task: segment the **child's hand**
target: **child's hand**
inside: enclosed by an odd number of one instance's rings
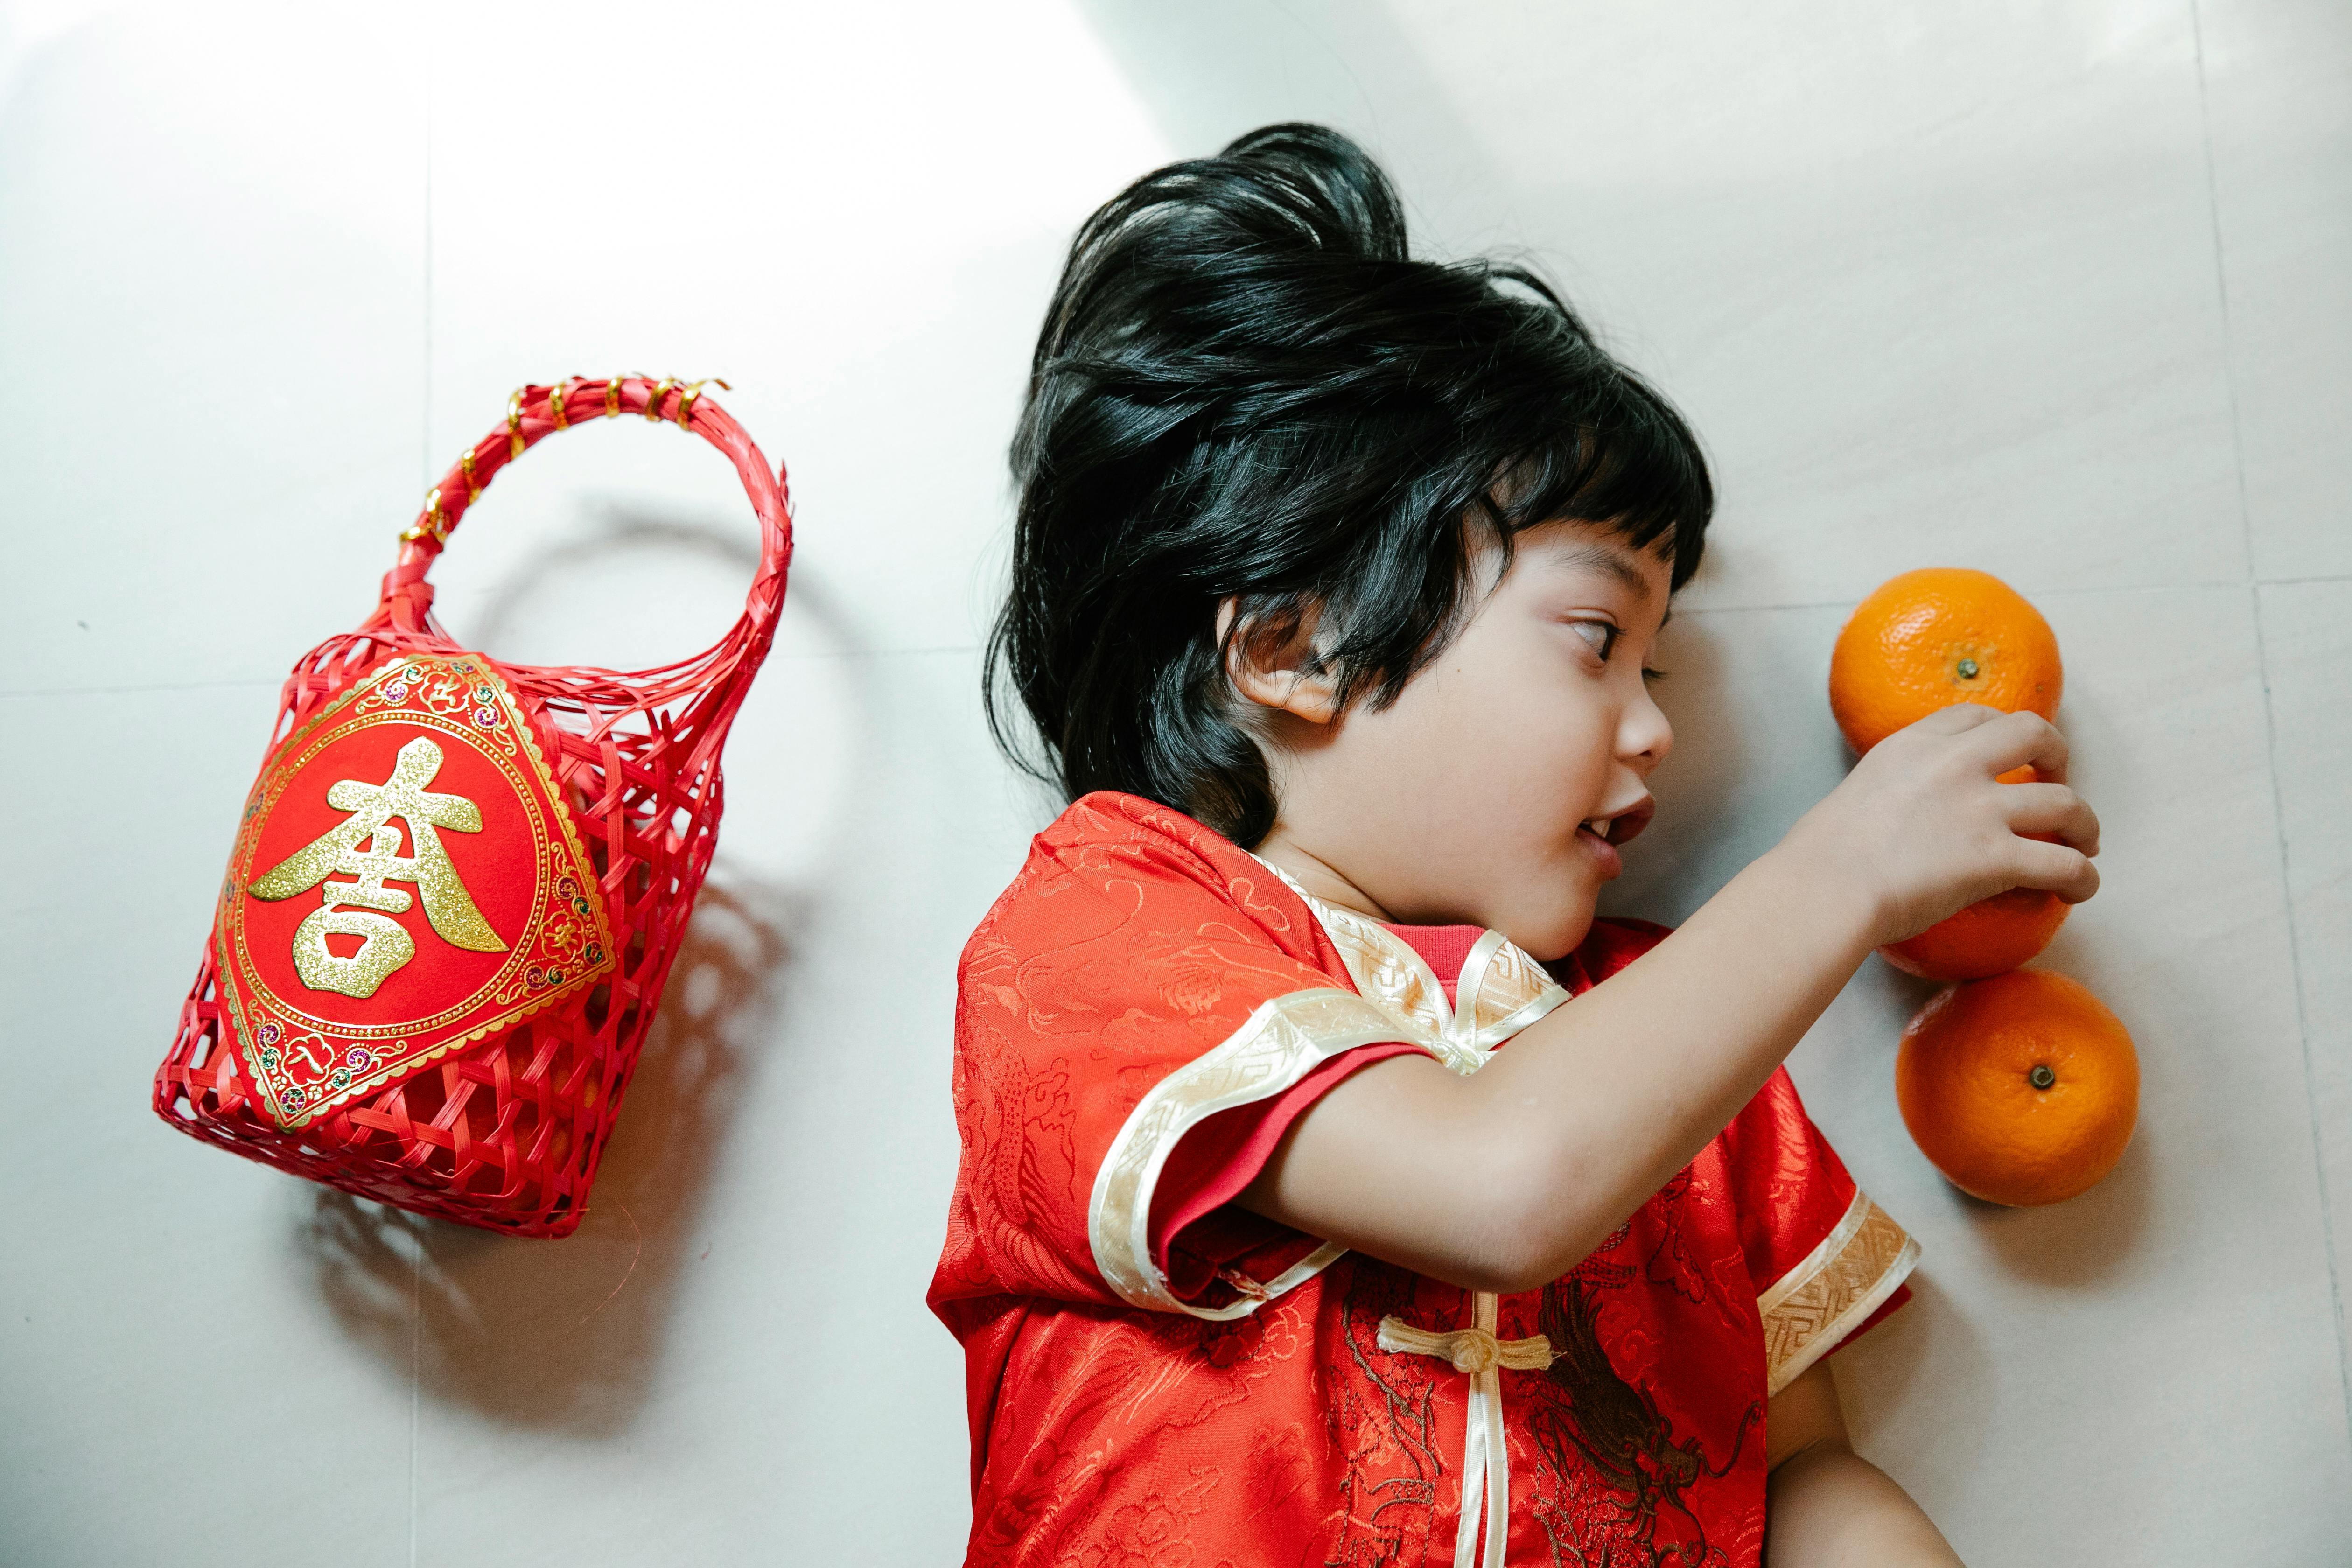
[[[2066,784],[2067,742],[2049,721],[2031,712],[2006,713],[1977,704],[1943,709],[1874,745],[1839,787],[1798,822],[1783,843],[1814,868],[1847,885],[1868,913],[1874,946],[1903,940],[1977,901],[2018,886],[2046,889],[2073,903],[2089,899],[2097,890],[2098,818]],[[2002,785],[1995,776],[2028,763],[2040,782]],[[2056,842],[2021,836],[2047,835]]]
[[[1472,1078],[1416,1054],[1374,1062],[1333,1087],[1296,1121],[1238,1202],[1264,1217],[1466,1289],[1510,1292],[1538,1289],[1571,1268],[1730,1122],[1875,947],[1907,937],[1973,902],[2020,885],[2045,889],[2077,902],[2095,892],[2098,822],[2063,782],[2000,784],[1995,776],[2031,763],[2040,781],[2063,781],[2068,747],[2046,720],[1971,705],[1948,708],[1880,742],[1772,852],[1753,862],[1671,935],[1610,978],[1530,1025]]]

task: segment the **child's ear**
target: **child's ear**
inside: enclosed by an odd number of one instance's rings
[[[1224,649],[1228,677],[1240,695],[1265,709],[1286,712],[1317,724],[1329,724],[1337,718],[1336,684],[1318,656],[1316,641],[1317,612],[1311,606],[1296,616],[1246,620],[1236,629],[1237,600],[1229,596],[1219,603],[1215,631]]]

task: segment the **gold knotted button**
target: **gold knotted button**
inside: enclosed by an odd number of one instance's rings
[[[1505,1342],[1487,1331],[1475,1327],[1440,1332],[1421,1329],[1388,1315],[1379,1324],[1378,1343],[1383,1351],[1429,1355],[1447,1362],[1456,1371],[1469,1375],[1497,1369],[1530,1371],[1547,1370],[1554,1358],[1548,1337],[1540,1334]]]

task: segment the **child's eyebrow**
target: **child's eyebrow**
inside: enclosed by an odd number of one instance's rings
[[[1597,543],[1588,543],[1555,554],[1552,559],[1555,565],[1563,569],[1592,569],[1613,577],[1645,602],[1652,596],[1652,589],[1648,578],[1620,552]]]

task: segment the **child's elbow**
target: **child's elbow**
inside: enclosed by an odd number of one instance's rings
[[[1467,1288],[1503,1295],[1539,1289],[1560,1279],[1593,1250],[1613,1226],[1576,1199],[1576,1185],[1559,1177],[1554,1160],[1519,1160],[1485,1192],[1479,1221],[1465,1231],[1477,1238],[1465,1259],[1466,1278],[1454,1281]]]
[[[1498,1295],[1509,1295],[1539,1290],[1558,1279],[1564,1271],[1549,1271],[1540,1264],[1497,1259],[1492,1266],[1466,1268],[1462,1271],[1463,1277],[1452,1281],[1465,1289]]]

